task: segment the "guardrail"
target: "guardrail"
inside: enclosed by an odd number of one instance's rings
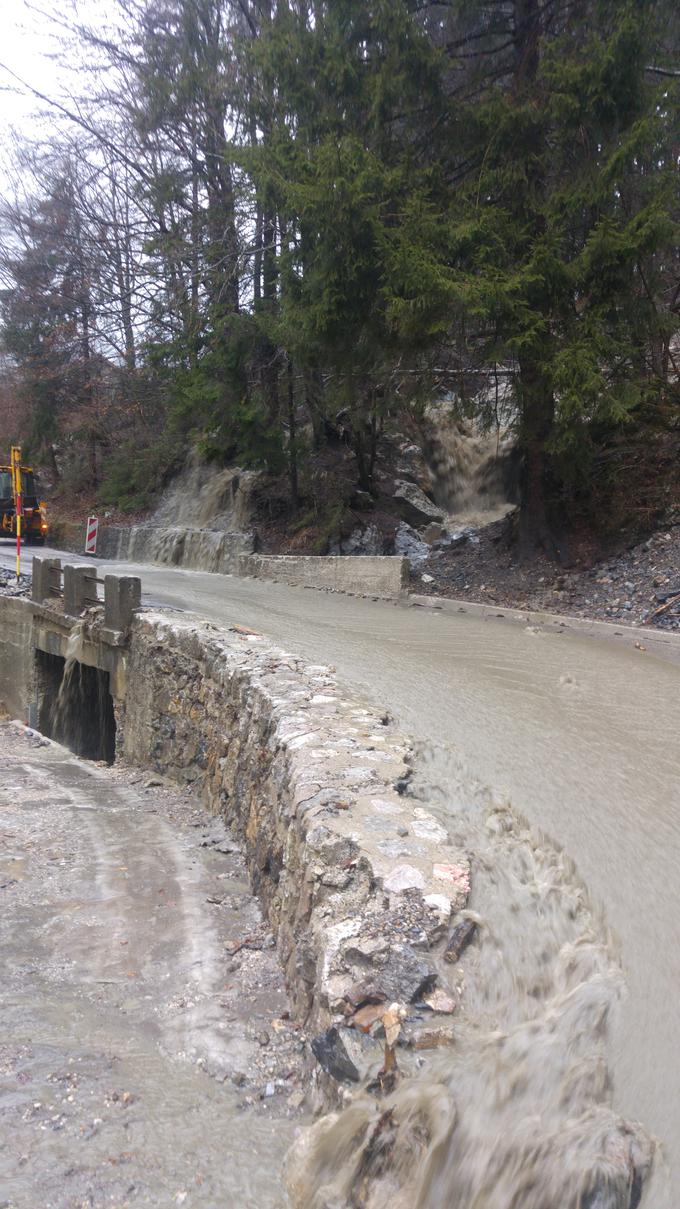
[[[61,559],[34,557],[32,569],[32,601],[38,604],[61,602],[64,614],[70,617],[78,617],[89,608],[103,604],[105,625],[112,630],[123,631],[129,626],[134,610],[141,606],[141,581],[139,577],[110,575],[100,578],[96,569],[89,565],[62,564]],[[103,597],[98,591],[103,586]]]

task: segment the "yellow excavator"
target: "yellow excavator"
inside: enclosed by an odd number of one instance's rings
[[[20,510],[21,520],[20,526],[22,541],[36,545],[44,545],[48,531],[45,505],[39,498],[39,486],[32,468],[22,464],[21,447],[15,446],[11,449],[10,465],[0,465],[0,536],[17,537],[17,516]]]

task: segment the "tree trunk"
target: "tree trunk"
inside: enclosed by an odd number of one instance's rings
[[[353,438],[353,446],[357,463],[358,477],[358,484],[361,490],[373,494],[373,479],[376,449],[376,435],[372,424],[364,421],[362,413],[354,409],[350,414]]]
[[[554,398],[547,368],[550,362],[550,343],[547,337],[519,359],[519,398],[521,413],[521,443],[524,455],[520,508],[519,539],[521,559],[528,559],[540,549],[554,555],[556,548],[550,532],[546,508],[546,445],[552,430],[554,418]],[[514,0],[514,49],[515,53],[514,90],[517,95],[533,95],[540,62],[540,41],[542,29],[542,0]],[[539,238],[545,231],[545,220],[541,208],[534,199],[543,196],[542,143],[537,143],[533,163],[528,160],[527,173],[531,188],[526,194],[522,208],[522,218],[526,226]],[[542,301],[534,304],[537,310],[542,310],[549,330],[550,299],[546,296]]]
[[[222,41],[224,35],[223,22],[224,15],[221,5],[213,0],[195,6],[185,6],[189,31],[198,30],[197,39],[203,58],[203,72],[201,81],[202,129],[197,135],[197,146],[202,150],[207,204],[207,225],[208,243],[206,259],[207,278],[206,286],[214,312],[220,316],[234,315],[239,311],[239,257],[232,155],[226,133],[227,121],[227,107],[220,67],[224,52]]]
[[[125,366],[129,373],[134,373],[136,366],[136,352],[132,314],[131,263],[129,220],[127,214],[119,215],[118,192],[115,177],[111,179],[111,205],[112,223],[111,252],[117,287],[121,326],[123,331]],[[122,240],[125,241],[125,256],[123,253]]]
[[[259,308],[262,296],[263,224],[263,215],[261,206],[258,200],[257,207],[255,229],[255,243],[253,261],[253,301],[255,312]]]
[[[327,438],[322,404],[323,396],[323,385],[321,373],[317,368],[307,368],[304,372],[304,393],[305,403],[312,425],[314,447],[317,451],[324,447]]]
[[[357,464],[358,478],[358,485],[361,490],[370,493],[372,492],[372,477],[370,463],[370,457],[367,451],[363,433],[359,430],[355,430],[353,434],[353,446]]]
[[[263,217],[263,236],[262,309],[269,325],[278,309],[277,223],[276,212],[270,201],[265,207]],[[272,421],[277,421],[279,414],[279,372],[278,351],[268,338],[263,353],[262,383],[268,415]]]
[[[80,225],[76,222],[77,253],[80,282],[81,304],[80,308],[82,333],[81,338],[81,352],[83,364],[83,399],[90,417],[91,427],[87,437],[91,487],[95,489],[98,485],[97,452],[97,442],[95,426],[95,395],[92,362],[91,331],[91,305],[84,254],[80,234]]]
[[[93,487],[97,487],[98,483],[97,448],[97,439],[95,431],[91,430],[88,443],[89,447],[90,480]]]
[[[191,366],[195,369],[198,363],[199,334],[201,323],[200,290],[200,234],[201,222],[199,188],[198,151],[195,114],[192,123],[191,228],[191,263],[189,355]]]
[[[523,560],[528,559],[541,549],[552,556],[556,553],[556,544],[551,533],[546,508],[546,476],[547,468],[546,445],[552,431],[554,416],[554,398],[540,360],[521,358],[519,368],[519,396],[522,419],[520,442],[524,455],[524,464],[521,482],[519,533],[520,555]]]
[[[299,504],[298,468],[297,459],[297,424],[296,420],[293,366],[292,359],[287,357],[287,391],[288,413],[288,462],[291,503],[293,510],[297,511]]]
[[[515,57],[515,88],[534,82],[539,68],[539,42],[541,30],[541,0],[514,0],[513,38]]]

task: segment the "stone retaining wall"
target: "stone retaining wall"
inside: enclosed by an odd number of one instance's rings
[[[235,628],[228,632],[195,618],[178,620],[147,612],[134,621],[128,661],[127,692],[121,715],[127,758],[203,788],[210,803],[244,838],[254,886],[263,902],[276,935],[280,955],[298,1014],[319,1028],[369,995],[406,1004],[437,983],[440,957],[451,918],[466,902],[470,872],[465,855],[450,848],[445,830],[429,812],[403,794],[409,776],[408,745],[387,718],[348,699],[339,689],[331,668],[311,665],[276,649],[258,635]]]

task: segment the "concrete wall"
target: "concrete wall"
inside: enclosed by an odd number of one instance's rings
[[[255,554],[253,534],[140,525],[126,527],[103,525],[100,529],[97,554],[102,558],[142,564],[147,563],[260,578],[291,585],[391,599],[399,598],[408,587],[410,567],[406,558],[390,556],[320,556]],[[84,525],[59,522],[54,527],[50,541],[54,546],[82,554],[84,549]]]
[[[24,720],[28,720],[28,708],[34,697],[34,660],[32,638],[32,613],[30,605],[26,600],[0,596],[0,702],[11,716]]]
[[[391,556],[328,556],[262,555],[256,554],[239,563],[239,573],[287,584],[390,599],[399,597],[408,587],[409,569],[408,559]]]
[[[25,598],[13,598],[0,595],[0,702],[12,716],[36,725],[40,702],[40,685],[36,670],[36,651],[64,659],[75,654],[68,642],[73,633],[73,619],[65,617],[56,606],[39,606]],[[123,634],[112,634],[102,626],[103,617],[97,624],[87,626],[79,633],[75,656],[79,663],[108,672],[111,692],[116,710],[125,697],[127,652]]]

